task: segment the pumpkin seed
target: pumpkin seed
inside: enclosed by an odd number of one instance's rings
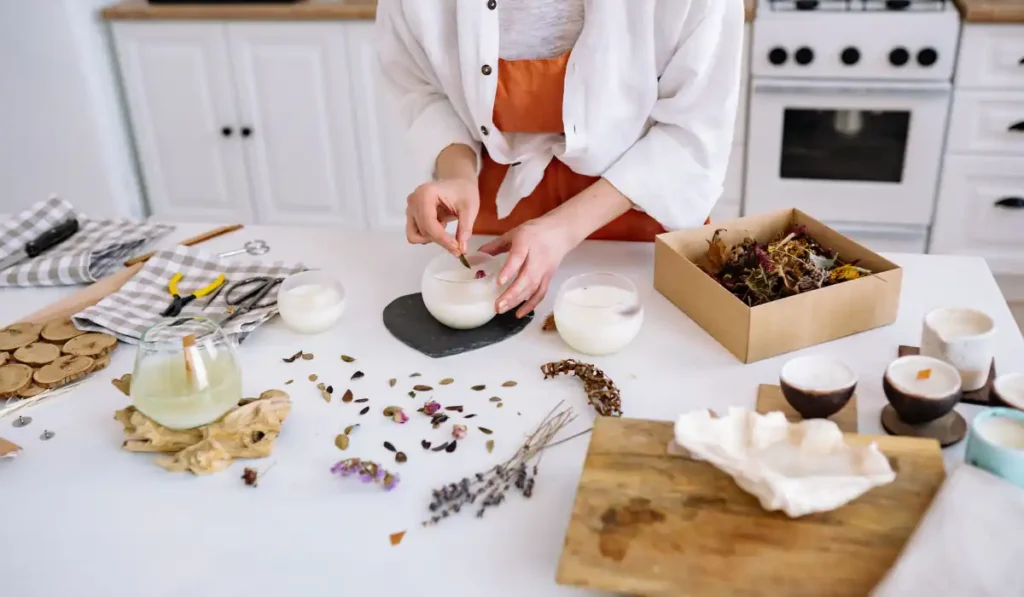
[[[310,374],[308,377],[309,381],[312,382],[316,382],[318,378],[319,377],[315,374]]]
[[[384,448],[392,452],[396,452],[397,451],[395,447],[389,442],[384,440],[383,444]]]
[[[355,380],[364,377],[365,374],[361,371],[356,371],[351,377],[352,380]]]
[[[445,378],[439,381],[440,386],[441,385],[449,385],[453,383],[455,379],[451,378]]]
[[[445,410],[450,411],[461,412],[459,413],[463,412],[463,406],[461,405],[457,405],[455,406],[451,406],[445,407]]]
[[[347,450],[350,441],[349,437],[346,432],[335,437],[335,444],[338,449],[343,450]]]
[[[485,389],[487,387],[484,385],[476,385],[471,387],[472,390],[477,391],[481,391]]]
[[[364,415],[368,412],[369,412],[370,407],[368,406],[366,407],[364,407],[359,413],[359,415]]]
[[[414,391],[421,392],[428,392],[433,390],[434,389],[430,386],[424,385],[415,385],[413,388]]]
[[[449,442],[445,442],[431,449],[431,451],[436,452],[442,451],[447,449]]]
[[[457,446],[457,441],[454,440],[449,443],[445,449],[446,453],[452,453],[456,450]]]
[[[431,447],[431,443],[427,440],[421,440],[421,445],[424,449],[428,449]]]
[[[518,383],[514,381],[507,381],[502,384],[502,387],[515,387]]]
[[[290,385],[295,381],[292,379],[290,379],[285,382],[285,385]]]
[[[356,360],[352,357],[347,355],[341,355],[341,360],[347,363],[351,363],[355,361]]]
[[[354,429],[360,426],[359,424],[348,425],[344,430],[344,435],[349,435]]]
[[[490,402],[500,402],[502,398],[495,396],[489,399]]]
[[[315,356],[311,353],[303,353],[300,357],[304,360],[312,360]]]
[[[365,403],[369,401],[369,399],[365,398],[362,398],[354,400],[355,403]]]
[[[352,402],[354,395],[350,389],[343,394],[342,400],[345,404],[346,403]]]
[[[398,379],[392,378],[388,380],[389,387],[394,387],[396,384]]]
[[[489,439],[491,440],[487,440],[486,445],[487,452],[489,453],[493,452],[494,447],[495,443],[493,439]]]
[[[485,434],[490,435],[494,432],[493,431],[487,428],[483,427],[478,427],[478,428],[481,432]]]
[[[403,452],[397,452],[395,458],[396,462],[401,463],[405,463],[407,460],[407,455]]]

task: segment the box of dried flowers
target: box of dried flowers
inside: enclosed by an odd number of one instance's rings
[[[794,209],[741,218],[696,229],[661,234],[656,240],[654,281],[656,289],[741,360],[749,363],[892,323],[897,315],[902,279],[902,268],[798,210]]]

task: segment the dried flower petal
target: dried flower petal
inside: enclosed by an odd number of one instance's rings
[[[348,425],[344,430],[344,435],[349,435],[354,429],[360,426],[359,424]]]
[[[515,387],[518,383],[514,381],[507,381],[503,383],[502,382],[502,387],[507,387],[505,388],[511,387]]]
[[[491,402],[501,402],[501,398],[496,396],[489,398],[490,403]]]
[[[414,391],[421,392],[428,392],[433,390],[434,389],[430,386],[424,385],[415,385],[413,388]]]
[[[311,353],[303,353],[300,357],[304,360],[312,360],[315,356]]]
[[[489,435],[493,433],[493,431],[487,428],[483,427],[478,427],[479,430],[483,433]]]
[[[392,420],[397,423],[402,424],[406,423],[409,419],[408,415],[402,410],[397,410],[392,416]]]
[[[429,449],[431,446],[431,442],[427,440],[422,440],[421,442],[421,446],[425,449]]]
[[[394,445],[387,441],[384,441],[383,444],[384,448],[392,452],[396,452],[397,451]]]
[[[923,369],[918,371],[916,375],[916,380],[925,380],[930,378],[931,374],[931,369]]]
[[[493,451],[496,442],[492,439],[488,439],[486,443],[486,448],[488,453],[494,452]]]
[[[347,363],[351,363],[355,361],[356,360],[352,357],[347,355],[341,355],[341,360]]]
[[[485,389],[487,387],[484,385],[475,385],[471,387],[472,390],[477,391],[481,391]]]
[[[320,390],[322,398],[329,403],[331,402],[331,394],[328,390],[323,383],[318,384],[318,389]]]
[[[308,377],[309,381],[312,382],[316,382],[318,378],[319,377],[315,374],[310,374]]]
[[[451,378],[445,378],[439,381],[439,385],[449,385],[453,383],[455,379]]]
[[[428,401],[424,406],[422,410],[426,415],[432,415],[441,409],[441,404],[435,401]]]
[[[457,439],[462,439],[466,437],[468,430],[467,425],[458,424],[453,425],[452,436]]]
[[[407,460],[407,455],[403,452],[397,452],[395,458],[396,462],[401,463],[405,463]]]
[[[389,387],[394,387],[396,384],[398,379],[392,378],[388,380]]]
[[[474,275],[475,280],[476,279],[482,279],[486,278],[486,273],[482,270],[477,270]]]
[[[365,415],[368,411],[369,413],[370,408],[371,407],[367,406],[360,410],[359,415]]]
[[[355,380],[361,378],[365,375],[362,371],[356,371],[351,377],[352,380]]]
[[[354,396],[353,392],[349,389],[343,394],[342,401],[342,402],[347,403],[352,402]]]
[[[391,546],[395,546],[399,545],[407,531],[402,531],[400,532],[394,533],[389,536],[389,539]]]
[[[292,379],[290,379],[285,382],[285,385],[290,385],[295,381]]]
[[[341,450],[348,450],[350,440],[346,429],[346,433],[340,434],[335,438],[335,445]]]

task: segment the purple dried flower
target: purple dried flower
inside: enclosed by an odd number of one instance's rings
[[[458,424],[454,424],[452,432],[453,437],[457,439],[461,439],[465,438],[468,430],[466,425]]]
[[[387,491],[390,491],[397,487],[400,482],[400,478],[398,474],[388,473],[384,477],[382,484],[383,488]]]

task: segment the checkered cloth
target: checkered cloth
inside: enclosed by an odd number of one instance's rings
[[[307,269],[300,264],[291,266],[280,263],[266,264],[255,262],[246,264],[235,260],[228,261],[196,248],[180,246],[173,250],[160,251],[147,261],[143,268],[117,292],[72,317],[77,327],[84,330],[107,332],[128,343],[137,343],[148,328],[164,319],[161,314],[170,304],[172,298],[168,289],[169,280],[177,273],[184,275],[178,285],[183,296],[208,285],[222,273],[226,276],[225,286],[208,307],[209,297],[196,298],[182,310],[181,317],[198,316],[208,317],[220,323],[228,314],[227,294],[232,284],[256,277],[283,278]],[[225,333],[241,342],[257,327],[271,318],[277,313],[275,288],[261,303],[275,301],[274,305],[261,309],[255,309],[236,318],[226,324]],[[240,289],[234,296],[235,301],[245,292]]]
[[[76,214],[71,204],[56,197],[35,204],[13,219],[0,224],[0,259],[13,254],[51,228],[71,217],[79,218],[80,228],[72,237],[41,255],[0,271],[0,286],[53,286],[92,283],[110,273],[126,259],[132,256],[144,245],[171,232],[175,228],[169,225],[121,220],[88,220]]]

